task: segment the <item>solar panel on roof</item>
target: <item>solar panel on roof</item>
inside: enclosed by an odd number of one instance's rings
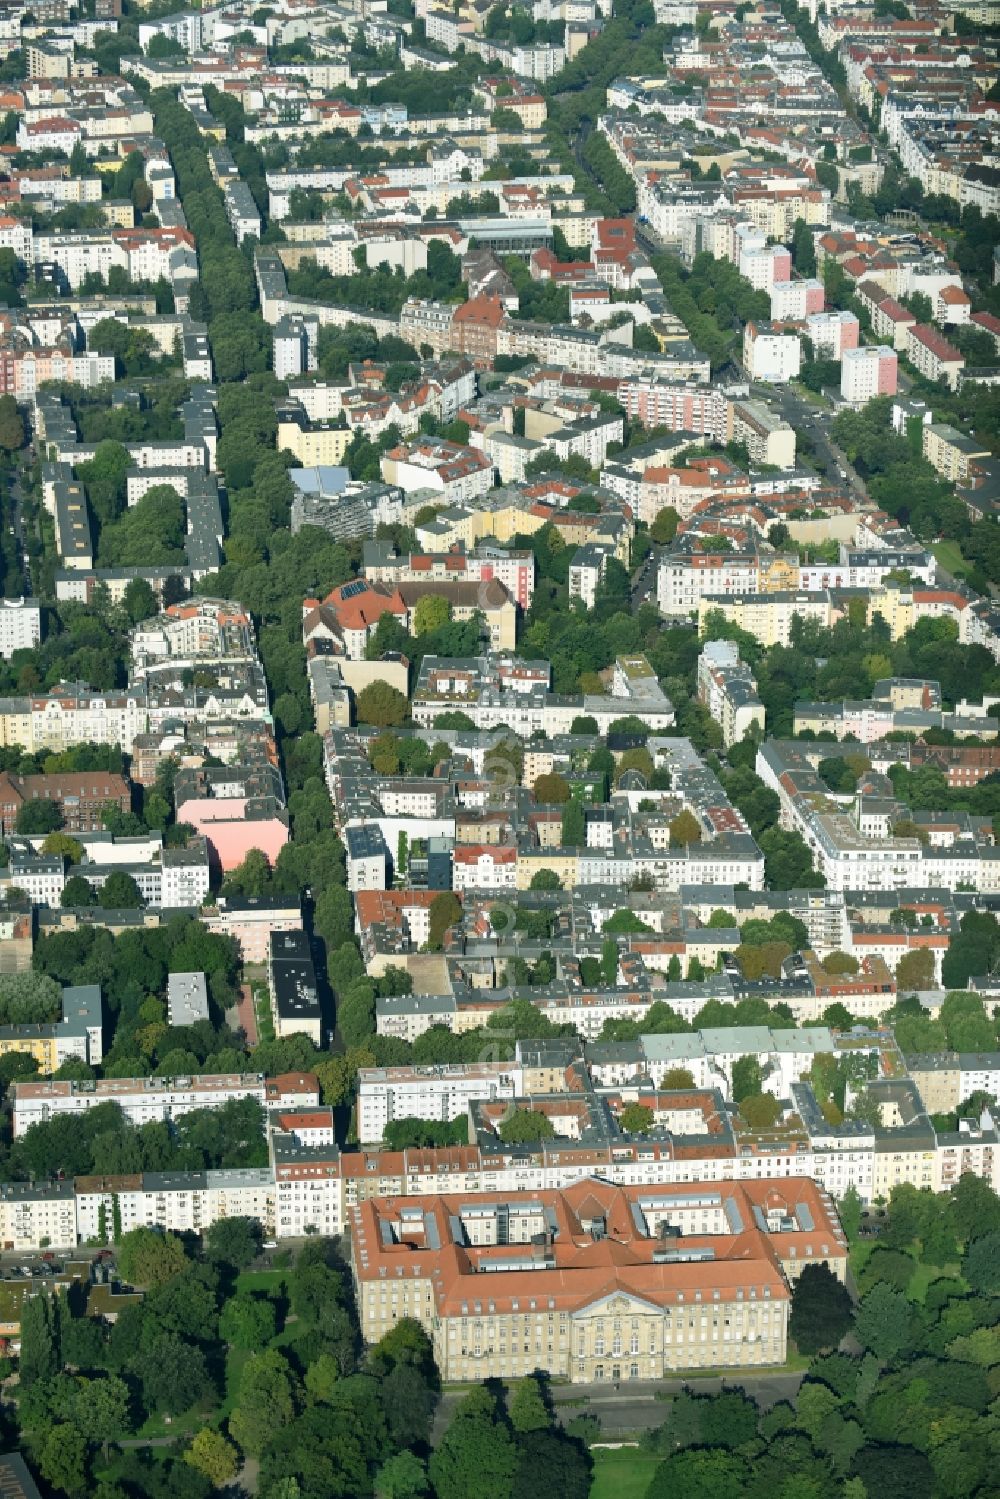
[[[367,590],[368,584],[366,580],[356,580],[345,585],[341,591],[341,596],[342,600],[346,600],[355,596],[358,594]]]

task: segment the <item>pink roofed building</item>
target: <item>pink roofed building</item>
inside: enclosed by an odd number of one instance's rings
[[[272,867],[289,838],[289,819],[285,807],[280,775],[270,766],[226,766],[181,769],[175,779],[175,796],[178,821],[192,825],[208,842],[210,860],[217,871],[228,872],[238,867],[252,848],[265,854]]]
[[[273,866],[281,850],[289,840],[288,813],[277,805],[262,807],[252,798],[228,797],[186,802],[177,808],[177,820],[191,825],[207,840],[211,862],[225,874],[238,867],[251,849],[259,849]]]

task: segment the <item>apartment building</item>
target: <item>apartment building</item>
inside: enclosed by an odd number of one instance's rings
[[[64,683],[44,695],[0,699],[0,747],[18,745],[30,753],[47,750],[58,752],[82,743],[108,744],[130,753],[136,735],[147,731],[148,714],[144,692],[141,687],[125,691],[93,689],[82,683]]]
[[[363,1145],[377,1145],[382,1141],[387,1124],[397,1120],[413,1118],[437,1122],[450,1122],[465,1114],[471,1102],[515,1099],[524,1093],[524,1069],[520,1063],[483,1062],[474,1064],[360,1069],[358,1076],[357,1116],[359,1137]]]
[[[890,347],[899,352],[906,352],[909,345],[910,335],[917,322],[915,315],[901,305],[896,299],[885,295],[882,288],[873,283],[874,289],[881,300],[872,299],[869,304],[873,332]],[[864,283],[858,290],[859,295],[870,283]]]
[[[894,349],[881,345],[849,349],[843,352],[841,363],[841,397],[849,405],[861,406],[877,396],[896,394],[898,358]]]
[[[809,314],[805,319],[806,325],[805,332],[811,343],[816,357],[840,360],[846,350],[857,348],[860,340],[860,324],[855,314],[847,311],[821,311]]]
[[[485,541],[468,552],[461,546],[439,553],[413,553],[407,556],[398,556],[392,543],[384,540],[365,543],[362,566],[365,577],[372,582],[390,583],[456,581],[488,582],[493,579],[501,583],[520,608],[530,608],[535,582],[535,560],[533,552],[503,547]]]
[[[764,402],[746,399],[730,403],[728,418],[728,432],[734,441],[746,444],[752,463],[756,465],[764,464],[783,470],[791,469],[795,466],[796,443],[795,431],[783,418],[772,412]]]
[[[265,1234],[274,1233],[274,1176],[268,1167],[183,1172],[143,1173],[130,1176],[78,1177],[75,1181],[77,1232],[82,1241],[99,1239],[117,1217],[125,1233],[142,1226],[177,1233],[204,1233],[215,1221],[236,1216],[249,1217],[259,1222]]]
[[[991,459],[991,453],[988,447],[980,441],[961,432],[947,423],[928,422],[921,428],[922,453],[942,477],[957,485],[968,485],[973,466]]]
[[[774,281],[768,288],[771,305],[771,317],[773,321],[803,321],[813,314],[822,314],[825,303],[825,293],[823,283],[814,277],[801,279]]]
[[[270,933],[274,931],[293,931],[302,929],[302,913],[297,897],[270,895],[256,897],[219,895],[212,906],[201,907],[200,918],[210,932],[234,938],[244,964],[263,964],[267,962]]]
[[[344,1232],[344,1171],[341,1153],[335,1144],[306,1143],[314,1134],[302,1117],[272,1116],[270,1147],[274,1185],[274,1203],[275,1233],[278,1238],[298,1238],[314,1234],[336,1236]]]
[[[604,576],[610,554],[609,549],[594,543],[588,543],[576,550],[571,561],[568,576],[568,593],[570,599],[579,599],[588,610],[592,610],[596,604],[597,591]]]
[[[389,880],[390,858],[384,837],[378,825],[362,824],[346,827],[344,834],[348,890],[354,893],[363,890],[385,890]]]
[[[707,707],[711,716],[722,728],[724,745],[728,748],[753,732],[763,733],[765,720],[764,706],[757,693],[756,683],[748,666],[741,660],[738,646],[734,642],[716,641],[704,645],[698,662],[697,683],[697,698]]]
[[[453,887],[458,892],[473,890],[488,891],[514,890],[517,886],[518,850],[514,847],[468,844],[455,846],[453,853]]]
[[[281,1037],[297,1033],[306,1033],[319,1047],[323,1040],[322,1012],[318,996],[316,977],[307,934],[301,930],[271,931],[269,938],[268,985],[276,1034]]]
[[[136,626],[131,635],[131,675],[134,682],[155,674],[160,666],[167,665],[176,672],[185,667],[206,667],[214,663],[257,662],[255,634],[250,614],[238,604],[215,598],[199,598],[170,606],[160,614]]]
[[[168,1024],[172,1027],[185,1027],[209,1019],[208,992],[205,972],[195,971],[191,972],[172,972],[167,977],[167,996]]]
[[[44,1182],[6,1183],[0,1186],[0,1243],[5,1251],[38,1249],[43,1245],[74,1247],[79,1241],[77,1225],[75,1188],[72,1181]]]
[[[707,596],[740,595],[761,592],[761,558],[757,552],[685,552],[666,552],[657,573],[657,603],[661,613],[670,616],[686,615],[698,608],[701,600]],[[791,584],[798,583],[797,570],[789,572],[787,581]]]
[[[582,714],[594,717],[601,733],[617,718],[635,713],[652,729],[670,728],[674,721],[674,710],[648,665],[633,675],[622,679],[622,695],[552,695],[549,686],[550,667],[547,662],[516,663],[504,656],[455,659],[425,656],[413,695],[413,718],[420,726],[431,727],[439,716],[460,707],[482,730],[505,725],[527,739],[538,729],[548,734],[569,733],[574,718]]]
[[[284,797],[280,774],[273,766],[246,766],[232,765],[179,771],[175,783],[175,802],[178,820],[189,824],[206,840],[213,863],[224,872],[237,868],[252,848],[262,851],[272,866],[289,839],[289,817],[284,805]]]
[[[719,610],[726,620],[752,635],[764,646],[789,644],[793,620],[797,618],[814,620],[823,628],[829,628],[837,612],[829,590],[810,593],[789,590],[766,594],[752,593],[725,595],[718,594],[703,596],[698,604],[699,632],[705,630],[708,613]]]
[[[0,1056],[21,1051],[33,1056],[38,1063],[40,1073],[55,1072],[64,1060],[74,1057],[93,1065],[99,1064],[103,1056],[103,1020],[101,989],[97,984],[65,987],[62,992],[62,1016],[60,1020],[47,1023],[17,1024],[0,1027]]]
[[[255,1098],[263,1108],[267,1100],[267,1081],[263,1074],[203,1074],[190,1077],[162,1078],[153,1077],[104,1079],[87,1081],[29,1080],[14,1085],[13,1136],[20,1139],[33,1125],[66,1115],[79,1118],[94,1108],[109,1103],[115,1103],[132,1125],[174,1120],[195,1109],[215,1108],[233,1100]]]
[[[425,490],[429,500],[448,504],[467,503],[486,493],[493,484],[493,463],[483,452],[439,439],[423,439],[412,444],[396,446],[383,455],[381,461],[381,476],[387,484],[397,486],[407,494]]]
[[[771,383],[786,383],[798,375],[801,363],[801,341],[797,333],[782,332],[779,325],[749,321],[745,326],[743,344],[743,363],[750,378]]]
[[[757,774],[780,798],[783,822],[801,834],[811,851],[815,868],[824,876],[828,890],[956,889],[971,888],[990,892],[1000,888],[1000,855],[992,842],[965,817],[932,820],[926,843],[916,836],[893,833],[893,824],[903,820],[888,802],[872,808],[862,800],[851,805],[833,800],[817,772],[818,762],[834,748],[829,743],[815,748],[812,741],[768,741],[757,750]],[[921,819],[919,811],[910,816]]]
[[[910,361],[922,375],[933,381],[943,377],[951,389],[957,389],[958,378],[965,364],[964,355],[937,330],[927,325],[917,324],[910,330],[906,353]]]
[[[0,658],[10,661],[15,651],[30,649],[39,644],[41,639],[41,604],[37,599],[26,597],[0,599]]]
[[[275,323],[273,333],[273,366],[276,377],[285,380],[306,374],[317,369],[317,357],[316,352],[319,328],[318,319],[296,314],[286,314]]]

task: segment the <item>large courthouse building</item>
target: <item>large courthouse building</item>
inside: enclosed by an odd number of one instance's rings
[[[785,1361],[791,1285],[807,1264],[824,1263],[842,1280],[846,1269],[846,1244],[830,1199],[809,1179],[647,1187],[620,1186],[590,1178],[559,1191],[512,1196],[372,1198],[352,1209],[354,1268],[364,1338],[373,1344],[402,1316],[420,1320],[431,1338],[442,1379],[459,1380],[522,1376],[539,1369],[574,1382],[652,1380],[680,1368],[778,1365]]]

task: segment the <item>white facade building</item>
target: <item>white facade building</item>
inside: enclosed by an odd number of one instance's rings
[[[9,661],[15,651],[32,648],[40,643],[41,635],[41,604],[36,600],[29,597],[0,599],[0,657]]]

